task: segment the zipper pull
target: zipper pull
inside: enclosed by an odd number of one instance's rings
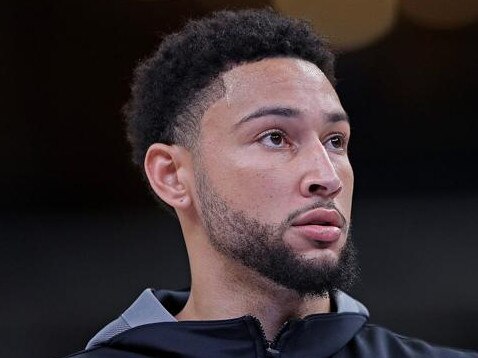
[[[278,350],[274,349],[269,346],[266,350],[268,358],[269,357],[279,357],[279,353],[280,353]]]

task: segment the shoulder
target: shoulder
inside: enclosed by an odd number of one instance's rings
[[[456,349],[434,345],[419,339],[404,336],[391,331],[383,327],[371,324],[366,324],[350,343],[348,347],[357,353],[361,353],[365,356],[396,357],[411,357],[462,358],[478,358],[478,352],[474,352],[470,350],[466,350]]]
[[[151,358],[148,356],[128,351],[114,349],[107,347],[98,347],[96,348],[90,349],[71,354],[63,358]]]

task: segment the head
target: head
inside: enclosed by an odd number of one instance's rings
[[[321,39],[314,34],[309,25],[301,21],[283,17],[269,10],[215,13],[212,17],[187,24],[183,31],[165,39],[155,54],[138,67],[130,101],[126,108],[129,138],[133,146],[134,162],[144,166],[146,175],[155,193],[176,211],[183,227],[194,227],[203,231],[211,247],[227,259],[244,266],[273,283],[303,295],[312,294],[324,295],[331,290],[348,286],[354,273],[353,248],[349,239],[353,176],[347,153],[350,129],[347,117],[334,90],[333,55]]]

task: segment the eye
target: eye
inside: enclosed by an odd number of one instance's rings
[[[276,130],[263,134],[262,136],[261,136],[259,141],[266,146],[272,148],[283,148],[289,146],[289,143],[287,143],[286,136],[283,132]]]
[[[327,144],[329,145],[335,150],[341,150],[345,151],[347,146],[347,143],[345,138],[344,135],[340,134],[335,134],[326,141],[326,146]]]

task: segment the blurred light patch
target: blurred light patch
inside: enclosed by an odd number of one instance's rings
[[[316,30],[328,38],[332,45],[336,48],[343,51],[350,51],[365,47],[380,39],[388,33],[393,27],[398,11],[398,7],[397,0],[318,0],[314,1],[306,0],[274,0],[273,3],[275,8],[284,13],[293,16],[304,18],[311,21]]]
[[[478,19],[478,0],[402,0],[402,12],[413,21],[424,26],[437,29],[448,29],[460,27],[468,25],[474,22]]]

